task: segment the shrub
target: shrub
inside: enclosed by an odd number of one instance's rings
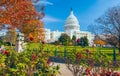
[[[2,52],[0,54],[0,75],[4,76],[8,75],[9,76],[55,76],[59,71],[58,72],[59,68],[58,67],[60,66],[55,66],[51,65],[51,63],[49,59],[49,54],[47,53],[45,53],[40,50],[32,50],[26,49],[26,51],[19,53],[15,51],[11,50],[2,50]]]

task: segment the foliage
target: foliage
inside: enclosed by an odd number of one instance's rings
[[[98,25],[100,30],[102,30],[100,31],[106,35],[106,37],[105,35],[107,43],[111,44],[112,45],[117,46],[119,49],[119,53],[120,51],[120,12],[119,14],[120,10],[120,6],[116,6],[114,7],[113,7],[107,10],[104,15],[103,15],[96,20],[97,25]]]
[[[76,41],[76,36],[74,34],[72,37],[72,40]]]
[[[80,38],[77,39],[77,44],[80,45]]]
[[[7,31],[9,32],[6,33],[5,40],[6,42],[10,42],[11,44],[15,44],[17,37],[17,33],[15,29],[11,29]]]
[[[73,45],[76,45],[76,37],[77,36],[73,35],[72,40]]]
[[[17,0],[6,1],[8,0],[3,0],[1,1],[0,2],[0,9],[1,7],[0,15],[1,13],[0,20],[1,22],[0,23],[3,24],[8,24],[12,26],[19,27],[23,25],[31,19],[33,18],[31,17],[35,17],[36,13],[36,12],[33,6],[31,1],[29,0],[30,1],[23,0],[15,1]],[[32,9],[29,9],[30,8]]]
[[[22,76],[20,75],[25,76],[54,76],[59,73],[59,69],[58,67],[60,66],[53,66],[49,59],[49,54],[47,53],[42,52],[42,48],[41,50],[30,50],[29,47],[30,47],[28,43],[28,47],[24,52],[18,53],[16,51],[10,50],[0,50],[0,75],[4,76],[8,75],[9,76]]]
[[[84,46],[88,46],[89,45],[88,38],[85,36],[83,40],[84,42]]]
[[[106,43],[106,41],[100,39],[98,40],[94,40],[94,44],[96,44],[105,45]]]
[[[63,44],[61,45],[68,45],[70,41],[70,37],[66,34],[61,34],[60,38],[57,40]]]
[[[69,52],[73,52],[75,48],[77,52],[82,51],[82,50],[87,48],[88,49],[92,51],[93,51],[93,47],[88,46],[88,47],[74,46],[69,46],[57,45],[57,46],[53,44],[44,44],[43,47],[44,45],[44,49],[42,50],[46,51],[48,48],[50,51],[50,53],[54,52],[57,47],[59,53],[60,52],[64,52],[65,47],[68,53]],[[102,53],[107,54],[112,58],[113,54],[113,48],[111,47],[112,48],[102,47],[101,50]],[[39,43],[31,43],[31,45],[30,49],[36,48],[39,49]],[[94,46],[94,51],[96,52],[101,48],[99,47]],[[120,57],[119,59],[120,55],[118,55],[118,50],[116,47],[116,54],[117,54],[119,61],[120,59]],[[85,49],[84,51],[86,51]],[[52,53],[52,55],[53,55],[53,54]]]
[[[114,71],[116,66],[119,67],[120,67],[119,62],[118,64],[116,63],[117,65],[114,66],[113,64],[115,63],[111,61],[113,60],[109,57],[109,56],[105,54],[100,52],[96,52],[92,53],[90,50],[86,50],[86,52],[80,51],[82,52],[77,52],[72,55],[72,58],[70,54],[66,59],[66,62],[68,69],[72,72],[74,76],[80,76],[84,75],[91,76],[100,76],[98,75],[103,76],[109,74],[108,76],[113,75],[111,74],[116,75],[115,73],[117,73],[118,76],[120,73],[118,72],[116,72]]]
[[[90,70],[90,72],[92,72],[91,65],[90,67],[85,65],[87,65],[86,61],[88,60],[92,61],[94,61],[90,59],[94,59],[95,63],[97,62],[102,63],[101,66],[104,67],[105,65],[105,69],[106,70],[108,69],[106,68],[108,65],[106,62],[112,61],[112,54],[113,56],[112,48],[102,48],[101,54],[97,49],[97,47],[95,47],[95,55],[92,51],[92,48],[90,47],[85,47],[87,48],[90,50],[88,51],[87,52],[85,48],[84,49],[80,47],[76,46],[68,46],[56,45],[58,46],[46,44],[42,45],[39,43],[30,43],[28,46],[28,51],[21,53],[23,55],[19,55],[19,53],[17,53],[19,57],[18,58],[21,62],[26,63],[29,62],[28,63],[32,63],[27,61],[27,59],[28,59],[32,56],[35,60],[36,56],[34,56],[39,54],[37,53],[39,53],[41,57],[42,55],[40,54],[42,53],[43,55],[43,58],[40,57],[41,60],[42,58],[44,62],[45,61],[44,57],[47,58],[44,56],[50,56],[48,54],[49,54],[53,56],[54,56],[53,53],[57,47],[58,51],[58,55],[60,56],[63,56],[64,57],[63,53],[61,52],[63,52],[65,47],[66,47],[66,52],[67,50],[66,56],[69,57],[72,62],[72,64],[74,64],[74,68],[76,68],[77,71],[79,69],[77,69],[79,66],[83,65],[85,67],[80,68],[82,67],[80,67],[79,72],[82,71],[83,71],[81,74],[85,74],[83,76]],[[78,63],[80,65],[75,65],[74,62],[75,62],[77,56],[79,56],[78,59],[81,57],[80,64]],[[96,73],[100,74],[99,73],[98,71],[99,71],[98,69],[96,68],[98,68],[95,64],[94,69],[94,70],[93,74],[95,73],[95,70],[97,71]],[[44,50],[45,52],[46,50],[50,50],[49,51],[47,55],[46,51],[44,54]],[[42,52],[38,52],[40,48],[42,49]],[[23,59],[24,54],[22,53],[26,53],[24,58]],[[1,66],[4,66],[4,64],[1,64]],[[104,70],[104,69],[101,69],[100,71],[101,71]],[[20,63],[18,66],[19,66],[22,64]],[[107,72],[111,72],[112,71],[107,71]],[[13,57],[15,56],[17,55],[13,55]],[[88,54],[88,58],[87,60],[87,56]],[[85,69],[83,70],[81,69],[83,68]],[[3,54],[0,54],[1,55],[3,56]],[[19,63],[18,61],[15,62]],[[119,56],[118,53],[117,56]],[[4,55],[5,57],[7,56],[5,55]],[[49,63],[48,60],[47,63]],[[12,69],[13,71],[15,70],[13,69]],[[0,60],[1,61],[2,61],[4,60]],[[85,71],[86,68],[86,73]],[[40,75],[42,76],[41,73]],[[76,47],[76,51],[75,49]],[[117,49],[116,51],[118,51]],[[10,56],[12,56],[11,54]],[[22,56],[22,60],[21,58]],[[1,59],[3,59],[2,57]],[[113,69],[114,70],[114,66]],[[111,70],[111,68],[109,69]],[[116,72],[112,72],[114,73]],[[36,73],[35,75],[37,75]],[[57,67],[56,68],[57,70]],[[94,76],[96,75],[93,75]]]
[[[83,46],[84,46],[84,47],[89,45],[87,37],[80,37],[82,38],[78,39],[77,40],[78,45]]]
[[[0,3],[0,27],[7,25],[10,27],[19,29],[20,31],[21,32],[25,34],[26,38],[28,37],[29,33],[33,32],[31,33],[36,36],[36,34],[38,35],[38,33],[38,32],[42,32],[39,35],[39,37],[37,36],[38,39],[40,39],[44,40],[42,39],[44,38],[42,36],[44,36],[43,30],[41,30],[41,28],[43,29],[43,25],[41,21],[40,20],[44,15],[43,11],[42,13],[41,11],[40,13],[35,10],[37,9],[35,9],[32,1],[35,1],[33,0],[9,0],[11,1],[5,0],[1,0]],[[40,0],[36,0],[38,1]],[[41,39],[40,36],[41,37],[42,37]]]

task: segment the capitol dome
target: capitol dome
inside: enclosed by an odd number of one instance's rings
[[[73,12],[73,10],[71,10],[70,14],[67,19],[65,23],[64,29],[67,34],[67,32],[76,31],[80,31],[80,28],[79,23]]]

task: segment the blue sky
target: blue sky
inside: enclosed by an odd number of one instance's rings
[[[44,11],[46,15],[43,19],[44,24],[45,28],[48,28],[52,30],[53,31],[55,30],[64,31],[64,26],[66,18],[69,16],[71,6],[73,8],[74,14],[77,18],[79,22],[80,26],[80,30],[84,31],[88,30],[87,27],[88,25],[93,23],[95,19],[96,19],[100,16],[103,15],[108,8],[115,6],[120,4],[120,0],[41,0],[40,3],[40,5],[44,5],[45,6],[45,10]]]

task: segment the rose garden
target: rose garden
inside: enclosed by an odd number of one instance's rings
[[[113,36],[106,40],[103,40],[99,38],[96,38],[93,42],[95,43],[91,46],[89,46],[89,43],[87,37],[84,37],[77,39],[74,35],[71,40],[70,37],[66,34],[62,34],[58,40],[54,42],[48,43],[43,39],[45,38],[43,22],[40,20],[45,16],[44,12],[44,8],[43,6],[39,7],[42,9],[39,11],[37,11],[34,6],[33,3],[37,2],[37,0],[9,0],[11,1],[4,0],[0,0],[0,31],[7,30],[7,32],[1,36],[0,37],[0,76],[55,76],[59,75],[63,76],[60,70],[61,66],[59,65],[55,65],[55,63],[63,63],[68,68],[64,70],[69,70],[72,74],[74,76],[120,76],[120,33],[119,31],[117,37]],[[104,46],[110,43],[110,47],[106,47]],[[100,20],[97,21],[100,22]]]

